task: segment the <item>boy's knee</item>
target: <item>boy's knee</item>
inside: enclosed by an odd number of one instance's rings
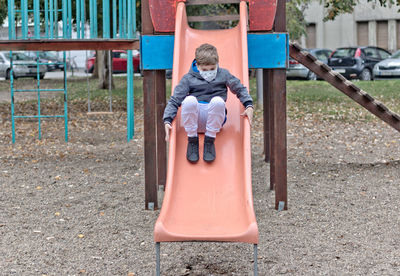
[[[193,96],[188,96],[183,100],[182,105],[184,107],[190,108],[193,107],[197,107],[198,103],[197,99]]]
[[[225,102],[221,97],[217,96],[211,99],[210,104],[211,104],[213,108],[222,109],[224,110],[225,108]]]

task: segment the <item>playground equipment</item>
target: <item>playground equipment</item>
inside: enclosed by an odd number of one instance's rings
[[[63,52],[63,62],[62,62],[64,70],[64,84],[62,89],[58,88],[48,89],[42,89],[40,85],[40,80],[44,77],[40,72],[40,66],[55,65],[51,63],[40,62],[39,51],[36,52],[36,89],[15,89],[14,66],[14,56],[11,50],[10,52],[10,59],[11,63],[10,78],[11,104],[12,136],[12,142],[15,143],[15,120],[21,118],[38,118],[38,138],[40,141],[42,136],[41,125],[42,119],[47,118],[64,118],[64,125],[65,141],[68,141],[68,116],[67,99],[66,62],[66,51]],[[19,7],[21,9],[15,9],[15,0],[8,0],[8,18],[9,38],[10,40],[17,39],[27,40],[32,38],[36,39],[47,38],[59,38],[58,28],[54,28],[54,16],[57,21],[58,12],[62,10],[57,8],[57,4],[52,0],[50,0],[50,6],[46,0],[44,13],[45,15],[45,33],[41,35],[40,28],[40,15],[41,11],[39,7],[39,1],[37,0],[33,2],[34,6],[33,9],[28,9],[28,2],[25,0],[21,0]],[[64,114],[60,115],[43,115],[41,111],[41,96],[43,92],[62,92],[64,100]],[[30,92],[37,92],[37,115],[15,115],[15,93],[28,93]],[[29,13],[33,13],[34,21],[34,32],[32,37],[28,27]],[[21,33],[19,36],[16,31],[15,20],[17,18],[21,18]],[[67,14],[63,15],[63,26],[67,26],[66,22],[67,18]],[[29,63],[17,63],[20,65],[32,66]],[[69,32],[65,29],[64,37],[68,36]]]
[[[181,126],[179,114],[173,124],[173,130],[170,141],[168,175],[163,205],[160,215],[155,225],[154,236],[158,247],[160,242],[177,241],[220,241],[243,242],[254,244],[254,249],[256,253],[258,241],[258,231],[253,206],[252,194],[250,128],[248,121],[239,115],[243,112],[240,102],[229,92],[227,103],[229,114],[227,122],[216,141],[217,158],[212,165],[203,162],[193,165],[187,162],[185,153],[187,137],[185,130]],[[172,87],[176,86],[181,78],[187,71],[191,64],[196,47],[207,41],[218,48],[221,66],[227,68],[245,84],[249,88],[247,56],[247,7],[245,1],[240,4],[240,22],[235,28],[226,30],[205,31],[192,29],[188,26],[184,2],[179,2],[177,6]],[[255,272],[258,260],[254,259]]]
[[[265,117],[266,158],[271,160],[271,187],[275,188],[276,196],[275,205],[276,209],[287,209],[286,158],[286,68],[288,50],[285,15],[285,2],[273,0],[249,1],[249,29],[248,40],[249,68],[264,68],[264,76],[264,83],[264,103]],[[162,119],[162,114],[165,107],[165,74],[164,70],[172,68],[173,44],[174,36],[161,34],[174,32],[176,0],[165,1],[147,0],[142,2],[142,34],[141,45],[143,69],[143,86],[145,111],[144,118],[145,152],[145,209],[158,209],[157,190],[165,186],[166,180],[166,147],[164,139],[164,125]],[[187,4],[239,3],[239,0],[190,0]],[[220,16],[216,18],[203,16],[194,19],[203,21],[222,20]],[[273,26],[275,33],[270,32]]]
[[[9,41],[0,42],[0,50],[18,50],[41,51],[51,50],[55,51],[78,50],[106,50],[119,49],[128,50],[127,79],[127,108],[128,112],[127,125],[127,137],[128,141],[132,139],[134,132],[133,77],[132,49],[138,49],[136,33],[136,0],[117,0],[103,0],[99,2],[95,0],[74,0],[62,0],[60,8],[58,0],[34,0],[30,7],[27,0],[8,0],[8,11]],[[41,139],[41,119],[63,117],[65,124],[65,140],[68,140],[67,90],[66,65],[66,55],[64,51],[64,89],[41,89],[39,77],[37,81],[37,89],[20,91],[13,88],[14,80],[11,80],[12,114],[12,121],[13,143],[15,143],[15,118],[38,118],[39,124],[39,139]],[[37,92],[38,98],[38,114],[30,116],[14,116],[14,92]],[[59,91],[64,92],[64,115],[49,116],[41,114],[41,92],[54,92]],[[98,19],[102,15],[102,39],[97,39],[99,30]],[[34,29],[33,36],[30,36],[29,23],[33,23]],[[17,24],[20,24],[21,35],[17,34]],[[98,13],[97,8],[101,2],[102,13]],[[62,27],[62,34],[57,30],[60,22]],[[86,31],[88,21],[90,28],[89,35]],[[73,38],[73,28],[77,30]],[[85,17],[89,13],[89,20]],[[37,66],[44,65],[38,62]],[[73,6],[75,10],[73,15]]]
[[[252,200],[250,127],[247,120],[240,116],[243,108],[238,100],[228,92],[227,106],[229,115],[226,125],[216,140],[217,158],[211,165],[201,161],[195,165],[189,164],[185,157],[186,143],[187,139],[185,131],[181,126],[179,114],[175,119],[169,145],[168,172],[163,206],[155,226],[154,237],[156,244],[157,261],[156,274],[160,274],[160,242],[195,241],[219,241],[254,243],[254,272],[257,276],[257,257],[258,231],[254,213]],[[162,70],[171,66],[170,58],[173,54],[172,87],[176,86],[183,75],[187,72],[194,57],[195,49],[202,43],[210,43],[216,46],[219,53],[221,66],[228,69],[248,87],[248,68],[285,68],[287,63],[288,36],[284,33],[256,34],[247,34],[247,3],[243,1],[234,1],[240,4],[239,24],[234,28],[226,30],[196,30],[188,27],[185,1],[177,1],[176,11],[174,1],[166,2],[149,0],[149,5],[142,2],[143,33],[148,32],[142,36],[142,52],[144,75],[144,89],[145,105],[156,108],[145,111],[146,181],[146,207],[150,209],[157,208],[156,191],[148,181],[163,181],[163,162],[161,154],[165,151],[160,140],[163,136],[161,114],[165,105],[165,95],[156,96],[164,91],[160,90],[163,74]],[[262,5],[254,5],[255,1],[250,3],[250,16],[255,8],[264,7],[265,16],[250,20],[250,28],[264,20],[269,24],[259,24],[270,30],[275,17],[276,1],[259,1]],[[171,23],[175,24],[175,36],[153,34],[153,26],[155,31],[171,32]],[[233,1],[207,1],[191,0],[187,4],[229,3]],[[220,16],[216,18],[192,17],[196,20],[220,20],[224,18],[230,21],[231,17]],[[167,11],[163,17],[159,16],[159,10]],[[280,201],[280,208],[285,208],[285,201]],[[151,128],[155,121],[158,129]],[[153,162],[158,158],[158,168]],[[150,18],[145,14],[147,10],[150,14]]]

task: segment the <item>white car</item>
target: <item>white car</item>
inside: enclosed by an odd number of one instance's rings
[[[37,64],[35,60],[33,60],[22,52],[13,52],[13,78],[27,77],[31,77],[36,78],[37,76]],[[11,69],[10,56],[10,52],[0,52],[0,77],[3,77],[10,80]],[[39,65],[39,79],[43,79],[47,70],[46,65]]]
[[[385,78],[400,78],[400,50],[396,52],[387,59],[381,61],[375,65],[373,71],[374,79]]]

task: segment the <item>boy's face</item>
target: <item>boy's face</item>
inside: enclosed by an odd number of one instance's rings
[[[216,69],[217,67],[217,65],[215,64],[209,65],[211,64],[207,65],[202,65],[198,64],[197,66],[200,71],[211,71]]]

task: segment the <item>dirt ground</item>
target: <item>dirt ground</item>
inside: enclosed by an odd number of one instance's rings
[[[126,116],[122,110],[109,117],[87,117],[83,110],[70,104],[69,143],[64,142],[63,120],[43,122],[43,141],[37,141],[37,123],[33,121],[17,121],[17,143],[12,146],[9,106],[0,104],[0,275],[155,275],[155,249],[152,234],[154,223],[160,211],[144,211],[143,110],[138,102],[135,117],[135,136],[132,142],[126,143]],[[258,265],[260,275],[400,275],[400,134],[381,122],[352,122],[330,121],[311,115],[288,122],[288,185],[289,211],[277,212],[274,208],[275,193],[269,190],[269,165],[263,162],[262,129],[261,112],[257,112],[252,133],[252,159],[254,203],[260,234]],[[245,243],[193,243],[168,243],[161,246],[161,275],[252,275],[252,246]]]

